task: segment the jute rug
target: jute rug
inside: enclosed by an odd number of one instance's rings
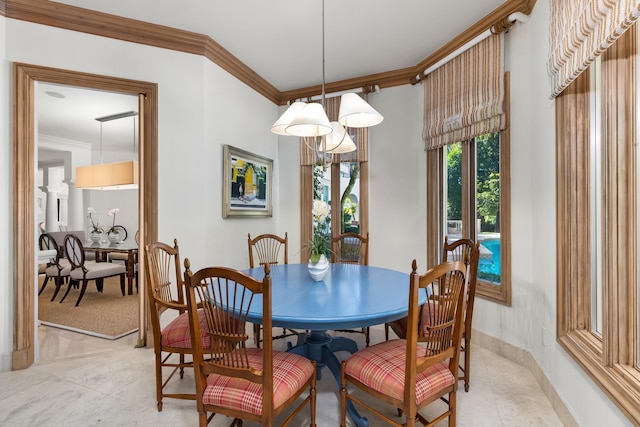
[[[74,306],[81,290],[72,288],[63,303],[59,302],[66,291],[66,283],[61,289],[53,302],[50,301],[56,286],[49,280],[45,289],[38,299],[38,319],[44,324],[52,327],[64,329],[111,340],[117,339],[137,331],[138,323],[138,293],[122,296],[118,277],[112,277],[105,280],[103,293],[98,293],[96,288],[95,281],[90,281],[84,296],[78,307]],[[44,280],[44,276],[40,276],[38,291]]]

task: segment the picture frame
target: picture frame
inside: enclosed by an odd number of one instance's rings
[[[234,217],[272,217],[272,190],[273,160],[229,145],[223,145],[223,207],[222,214],[223,218]]]

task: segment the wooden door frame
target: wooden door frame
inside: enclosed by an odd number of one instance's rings
[[[140,175],[139,179],[140,233],[140,259],[144,259],[142,249],[146,241],[156,241],[157,234],[157,84],[13,62],[12,71],[13,82],[12,127],[13,198],[12,202],[14,278],[15,293],[12,365],[13,370],[24,369],[34,364],[35,334],[34,298],[35,294],[35,213],[34,209],[35,187],[34,153],[35,149],[35,81],[122,93],[144,97],[145,107],[140,118],[141,131],[144,138],[140,140]],[[140,326],[145,324],[144,307],[145,286],[139,286]],[[144,345],[144,328],[138,345]]]

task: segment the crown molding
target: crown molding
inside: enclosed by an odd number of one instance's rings
[[[322,93],[321,85],[317,85],[281,92],[210,37],[196,33],[108,14],[46,0],[0,0],[0,13],[9,18],[141,44],[204,56],[271,101],[279,105],[284,105],[291,100],[308,98]],[[376,86],[383,88],[417,83],[416,76],[470,41],[488,29],[496,33],[508,30],[514,24],[507,19],[513,12],[521,12],[529,16],[537,0],[508,0],[415,66],[391,71],[326,83],[325,91],[331,93],[362,87],[368,93]]]
[[[279,100],[279,91],[272,85],[252,70],[210,37],[196,33],[122,17],[46,0],[6,0],[5,16],[8,18],[26,21],[110,38],[204,56],[274,103]]]

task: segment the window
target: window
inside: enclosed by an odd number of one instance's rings
[[[637,139],[637,114],[640,82],[637,72],[637,29],[635,24],[601,55],[600,60],[595,62],[556,98],[557,217],[558,341],[634,424],[640,424],[639,315],[638,289],[639,277],[639,202]]]
[[[369,175],[368,160],[368,128],[349,128],[349,133],[358,150],[348,153],[331,155],[324,158],[324,166],[320,155],[312,150],[313,141],[301,141],[301,247],[305,248],[311,237],[312,229],[312,204],[314,199],[324,200],[331,205],[330,229],[333,236],[346,232],[353,232],[365,235],[368,231],[368,179]],[[326,98],[325,108],[330,119],[337,119],[340,97]],[[305,262],[305,253],[300,261]]]
[[[441,207],[443,222],[434,224],[435,236],[445,235],[450,240],[467,237],[480,242],[480,258],[478,270],[477,294],[502,303],[510,304],[510,272],[508,231],[510,226],[507,206],[509,170],[508,164],[506,132],[492,132],[475,138],[469,141],[453,143],[432,151],[442,165],[438,170],[442,171],[441,179],[433,180],[442,183],[441,188],[433,188],[429,191],[441,194],[443,202]],[[439,237],[432,242],[434,258],[430,258],[434,264],[441,260],[439,251],[443,241]]]

